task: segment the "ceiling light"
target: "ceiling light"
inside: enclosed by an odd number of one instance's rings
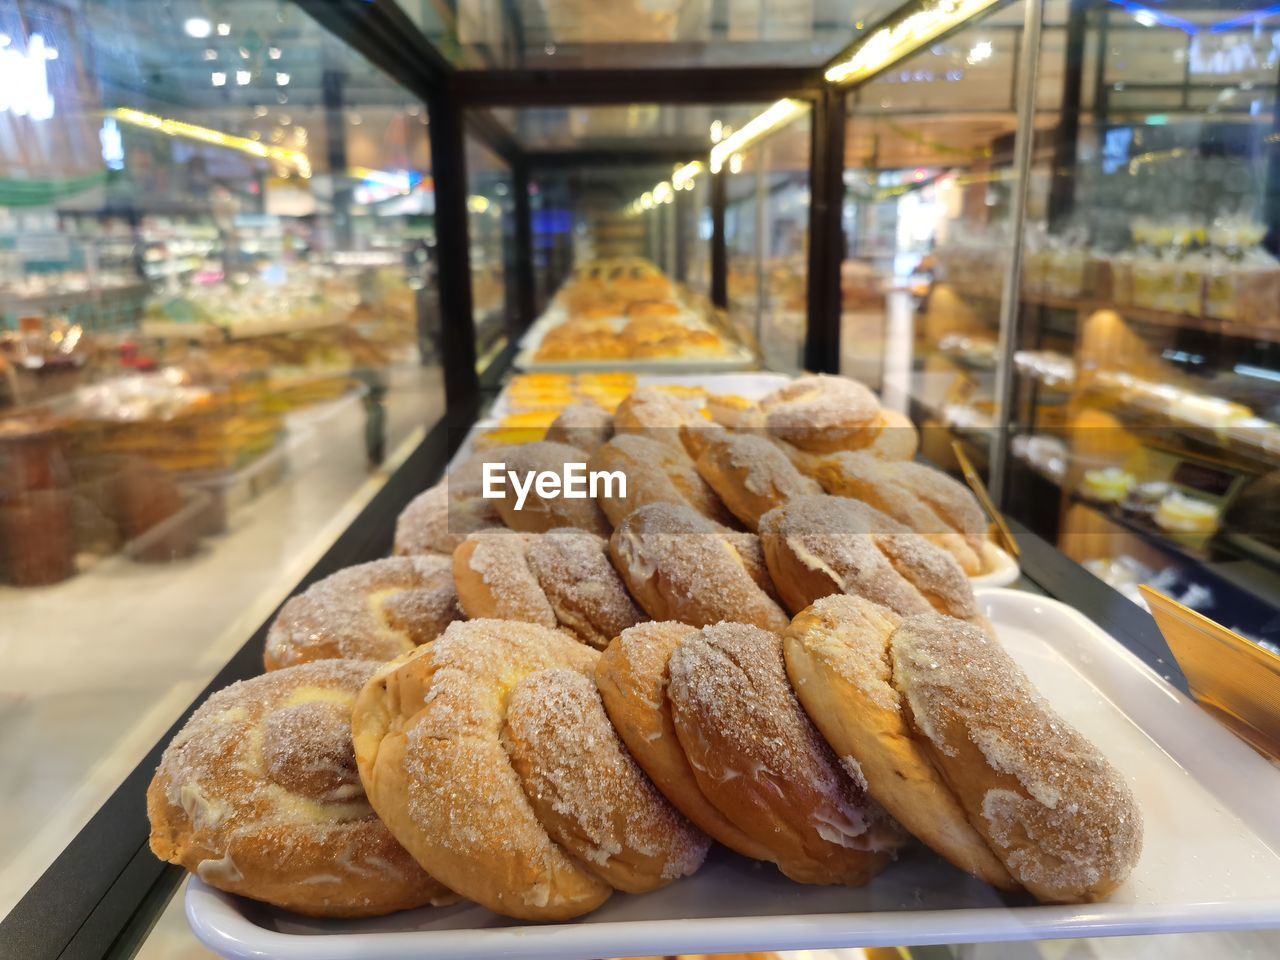
[[[671,178],[671,184],[677,190],[693,188],[693,182],[696,177],[703,169],[703,164],[698,161],[692,161],[675,169]]]
[[[211,48],[204,49],[203,57],[205,61],[216,61],[218,58],[218,54],[216,50]]]
[[[710,155],[710,168],[713,173],[718,173],[729,158],[768,133],[791,120],[806,108],[802,101],[790,99],[782,99],[773,104],[763,112],[750,120],[736,131],[726,134],[725,138],[711,148]]]
[[[291,117],[287,115],[282,114],[279,119],[279,123],[283,126],[289,126],[292,122]]]
[[[275,76],[275,81],[278,86],[287,86],[290,82],[290,74],[286,72],[277,72]]]
[[[170,136],[197,141],[241,152],[260,158],[270,160],[283,167],[291,169],[304,178],[311,178],[312,168],[308,157],[304,152],[280,147],[269,147],[248,138],[236,136],[219,131],[127,108],[118,108],[109,112],[109,115],[122,122]]]
[[[735,153],[729,157],[729,170],[731,174],[737,174],[742,172],[744,160],[741,154]]]
[[[991,41],[984,40],[975,43],[969,52],[966,58],[967,64],[972,65],[990,59],[993,52],[993,46]]]
[[[225,86],[227,79],[227,73],[220,71],[211,72],[211,85],[215,87],[220,87]]]
[[[723,123],[719,120],[714,120],[710,127],[710,139],[712,143],[718,143],[723,137]]]
[[[258,105],[254,107],[253,112],[254,117],[259,118],[265,117],[268,113],[268,108],[264,105]]]
[[[272,60],[277,60],[281,58],[282,52],[280,48],[275,46],[270,46],[268,49],[268,57]]]
[[[237,85],[244,86],[249,84],[251,80],[251,72],[247,70],[237,70],[235,73],[235,77]]]
[[[1140,8],[1132,13],[1134,20],[1141,25],[1148,27],[1152,27],[1156,25],[1158,21],[1157,17],[1153,11]]]
[[[674,190],[669,182],[664,181],[656,185],[651,194],[655,203],[670,203],[674,198]]]
[[[220,36],[229,36],[231,32],[231,27],[229,23],[223,22],[217,23],[217,34]]]
[[[241,59],[248,60],[250,56],[249,50],[241,46],[238,50]]]
[[[926,0],[926,6],[900,19],[885,22],[857,40],[841,59],[826,70],[824,76],[827,81],[836,84],[847,84],[868,78],[926,45],[994,4],[997,0]]]
[[[184,24],[184,30],[187,35],[193,38],[201,39],[209,36],[211,32],[211,25],[208,19],[198,17],[194,17],[186,20]]]

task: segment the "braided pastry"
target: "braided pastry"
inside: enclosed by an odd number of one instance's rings
[[[502,486],[505,496],[492,500],[508,529],[539,534],[555,528],[576,528],[602,535],[608,535],[610,527],[595,501],[588,497],[580,499],[557,496],[542,497],[532,483],[521,509],[516,509],[517,499],[507,483]],[[507,469],[522,477],[539,473],[563,474],[567,463],[587,463],[588,455],[582,450],[564,444],[538,441],[509,449],[503,458]]]
[[[268,631],[264,654],[265,669],[274,670],[316,660],[333,659],[387,661],[439,635],[449,623],[462,616],[453,579],[451,562],[447,557],[425,555],[388,558],[346,568],[316,583],[286,603]]]
[[[166,749],[147,794],[151,849],[159,858],[184,867],[213,887],[307,915],[322,917],[365,917],[457,899],[414,861],[373,813],[356,772],[350,725],[352,702],[379,664],[359,661],[323,661],[284,669],[235,684],[212,695],[195,713]]]
[[[468,617],[520,620],[550,628],[561,627],[592,647],[603,648],[617,635],[643,618],[609,559],[607,540],[582,530],[563,529],[539,535],[502,532],[472,534],[455,553],[452,566],[461,605]]]
[[[669,658],[679,644],[698,630],[682,623],[653,621],[626,629],[603,651],[596,669],[596,682],[608,716],[633,757],[672,804],[709,836],[740,854],[755,859],[770,859],[769,849],[755,841],[726,818],[703,794],[689,762],[679,744],[667,696]]]
[[[780,636],[746,624],[722,623],[704,628],[680,642],[670,657],[668,694],[675,730],[702,792],[726,818],[764,848],[786,876],[803,883],[860,885],[880,871],[906,839],[890,818],[839,765],[838,760],[810,722],[788,684]]]
[[[726,620],[755,624],[770,629],[782,629],[788,622],[787,616],[759,582],[760,573],[735,545],[751,535],[729,534],[687,507],[655,502],[633,512],[614,532],[609,545],[614,564],[635,600],[653,619],[672,620],[699,626]]]
[[[879,403],[874,394],[863,385],[851,379],[826,375],[811,375],[798,378],[760,401],[767,429],[778,438],[808,452],[829,452],[854,448],[872,442],[880,430]]]
[[[687,506],[718,525],[735,525],[734,518],[704,479],[683,450],[645,435],[628,433],[618,435],[595,451],[589,462],[589,470],[621,471],[626,477],[626,496],[599,497],[600,506],[614,527],[619,526],[627,516],[646,504],[663,502]]]
[[[649,892],[696,872],[710,847],[707,838],[677,813],[626,751],[606,714],[593,679],[570,669],[551,669],[532,674],[512,691],[504,725],[504,743],[536,815],[551,837],[615,890],[631,893]]]
[[[571,446],[589,453],[593,452],[613,436],[613,416],[602,407],[592,402],[579,402],[565,407],[551,424],[544,439],[549,442]]]
[[[1018,889],[1011,877],[976,830],[909,725],[901,695],[895,687],[889,655],[890,637],[902,622],[895,613],[862,597],[834,595],[820,599],[796,616],[784,637],[785,662],[792,686],[809,716],[841,759],[842,765],[911,833],[955,865],[1003,890]]]
[[[434,486],[418,496],[405,507],[397,520],[394,541],[394,551],[398,556],[434,553],[449,555],[469,533],[485,529],[500,528],[504,526],[494,501],[483,497],[483,464],[486,459],[500,461],[508,448],[495,448],[486,454],[473,456]]]
[[[838,496],[799,497],[768,513],[761,519],[760,536],[771,577],[788,609],[798,612],[820,598],[837,592],[869,598],[903,616],[935,610],[988,627],[978,609],[971,584],[952,556],[860,501]]]
[[[351,720],[358,764],[370,801],[394,835],[453,890],[497,912],[523,920],[564,920],[589,912],[609,898],[614,882],[626,889],[649,889],[696,869],[705,853],[705,840],[682,821],[627,759],[589,682],[599,654],[562,634],[535,625],[492,620],[455,623],[439,640],[381,668],[361,692]],[[590,782],[590,801],[568,801],[565,793]],[[563,676],[564,672],[580,674],[588,685]],[[544,825],[548,804],[555,815]]]
[[[800,473],[776,444],[759,434],[721,432],[708,438],[696,464],[698,472],[735,516],[750,530],[757,529],[760,517],[775,507],[797,496],[815,495],[823,492],[818,483]]]
[[[983,559],[964,536],[935,510],[930,501],[915,491],[923,485],[925,474],[934,474],[926,481],[954,497],[955,493],[937,478],[946,476],[923,467],[913,471],[909,465],[885,462],[866,452],[841,452],[818,460],[813,464],[811,473],[828,493],[860,500],[916,532],[923,535],[952,555],[967,575],[981,574]],[[914,479],[914,484],[904,481],[904,475]]]
[[[968,624],[935,614],[906,618],[889,640],[892,681],[903,696],[912,728],[979,833],[1015,879],[1040,900],[1048,902],[1091,902],[1105,897],[1129,875],[1142,849],[1142,814],[1124,778],[1089,741],[1056,714],[1009,655],[990,635]]]

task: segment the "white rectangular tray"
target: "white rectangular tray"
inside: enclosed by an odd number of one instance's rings
[[[643,897],[618,894],[591,916],[566,924],[532,925],[502,918],[476,906],[426,909],[360,922],[312,921],[213,890],[192,878],[186,894],[187,917],[197,937],[226,958],[293,960],[476,960],[502,957],[560,960],[696,953],[1064,938],[1280,927],[1280,771],[1251,751],[1097,626],[1064,604],[1027,593],[993,588],[978,595],[1002,641],[1054,705],[1126,773],[1146,817],[1144,850],[1134,874],[1107,902],[1081,906],[1038,906],[1023,898],[1004,897],[921,849],[908,854],[863,888],[808,887],[789,882],[770,865],[753,863],[718,849],[697,875]]]

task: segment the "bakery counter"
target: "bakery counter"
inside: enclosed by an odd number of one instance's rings
[[[184,934],[173,898],[186,874],[151,853],[196,871],[183,895],[194,932],[221,956],[324,957],[607,957],[735,950],[1126,934],[1161,929],[1220,929],[1263,924],[1245,892],[1272,898],[1271,860],[1245,851],[1276,826],[1244,792],[1230,803],[1197,786],[1181,813],[1155,801],[1190,777],[1207,786],[1221,765],[1260,763],[1183,697],[1186,687],[1152,618],[1018,523],[1012,526],[1023,556],[1013,589],[982,590],[964,579],[981,571],[985,521],[974,523],[964,488],[916,460],[914,433],[855,384],[775,382],[757,399],[741,378],[732,393],[715,383],[638,385],[609,413],[571,403],[548,427],[548,439],[504,445],[503,462],[518,471],[584,452],[635,481],[628,495],[562,503],[538,488],[533,512],[523,515],[510,496],[484,503],[470,460],[417,498],[452,454],[442,426],[430,432],[347,525],[271,622],[263,611],[245,611],[241,637],[263,622],[201,695],[183,746],[169,747],[171,727],[0,929],[22,957],[55,957],[89,932],[124,956],[208,957]],[[1093,880],[1014,874],[975,836],[935,836],[928,813],[891,799],[894,821],[851,816],[879,781],[877,739],[861,745],[823,712],[827,619],[887,637],[911,682],[932,689],[928,663],[974,656],[1020,689],[1033,681],[1094,746],[1078,745],[1097,761],[1119,837]],[[224,793],[216,768],[228,762],[272,780],[290,797],[343,791],[344,810],[393,855],[376,863],[335,835],[315,863],[289,862],[291,883],[276,883],[287,864],[219,848],[239,799]],[[840,781],[839,831],[816,829],[813,844],[793,847],[751,824],[728,777],[697,780],[733,749],[784,777],[761,809],[778,818],[802,799],[797,783]],[[563,823],[581,816],[577,803],[534,802],[564,789],[546,758],[604,765],[585,781],[594,807],[614,809],[641,832],[625,840],[659,852],[617,863]],[[548,853],[562,883],[545,897],[520,898],[516,876],[473,866],[481,849],[499,859],[514,856],[507,841],[491,838],[495,797],[513,803],[530,796],[518,841]],[[500,701],[504,715],[483,725],[486,763],[474,768],[435,741],[396,777],[372,768],[399,762],[394,730],[415,731],[429,713],[437,730]],[[723,724],[774,722],[738,708],[742,689],[769,691],[780,738],[793,745],[787,763],[752,754],[754,740],[733,741]],[[356,741],[341,783],[316,780],[314,758]],[[223,735],[220,719],[263,732],[263,764],[221,750],[259,741]],[[429,881],[404,880],[429,861],[472,903],[429,907],[447,894]],[[402,787],[448,768],[452,787],[415,808]],[[649,660],[665,649],[672,674],[665,700],[644,694]],[[676,738],[652,737],[645,705],[669,702]],[[703,799],[682,793],[676,767],[662,765],[676,741]],[[886,524],[851,568],[844,550],[869,521]],[[435,675],[452,685],[415,708],[405,696]],[[816,436],[806,426],[835,397],[843,420]],[[1147,851],[1138,860],[1130,812],[1138,802],[1147,825]],[[1179,816],[1210,825],[1192,853]],[[952,533],[900,525],[928,511]],[[357,890],[340,879],[348,863],[366,872]],[[745,674],[741,685],[729,682],[718,649]],[[711,850],[681,813],[723,844]],[[815,775],[785,780],[793,759]],[[801,570],[835,570],[830,581]]]

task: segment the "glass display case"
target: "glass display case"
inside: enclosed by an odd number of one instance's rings
[[[775,0],[374,0],[26,0],[0,13],[0,751],[10,771],[0,832],[0,953],[30,960],[281,958],[712,956],[723,951],[805,947],[833,960],[1280,956],[1280,823],[1273,808],[1277,623],[1280,247],[1280,13],[1234,0],[1144,5],[1093,0]],[[589,892],[554,916],[555,883],[532,885],[520,908],[474,851],[496,823],[495,858],[510,852],[511,804],[549,862]],[[651,621],[680,621],[633,705],[659,714],[652,729],[622,721],[597,652]],[[1108,825],[1052,862],[1085,861],[1086,876],[1063,894],[1014,851],[1055,842],[999,826],[1022,803],[1060,824]],[[649,852],[621,879],[606,816],[659,807],[659,845],[691,839],[654,879]],[[720,665],[706,726],[691,720],[693,646],[741,623],[760,645]],[[1193,651],[1156,625],[1138,585],[1152,586],[1240,635]],[[928,714],[971,669],[993,706],[949,743]],[[819,602],[835,593],[829,650],[853,651],[875,677],[800,667]],[[741,762],[716,776],[697,762],[703,732],[739,705]],[[539,468],[533,520],[488,486],[497,461]],[[300,820],[318,832],[367,826],[376,838],[307,860],[287,831]],[[237,843],[261,826],[199,763],[247,782],[269,816],[261,862]],[[567,468],[618,466],[640,492],[571,497]],[[462,729],[489,752],[435,782],[423,760]],[[845,873],[798,863],[772,844],[793,828]],[[885,728],[851,741],[842,718],[872,696]],[[520,743],[518,700],[534,719],[559,768]],[[592,811],[555,795],[572,765],[588,782]],[[927,816],[898,802],[893,777],[928,788]],[[840,795],[808,819],[793,814],[815,782]],[[908,771],[873,767],[886,743],[902,749]],[[446,794],[451,814],[428,831],[424,809]],[[560,652],[525,664],[522,636]],[[562,465],[567,505],[542,490]],[[645,554],[646,518],[669,549]],[[972,846],[946,849],[938,817]]]
[[[1009,457],[1009,508],[1086,567],[1140,603],[1137,584],[1153,584],[1207,615],[1275,648],[1280,637],[1273,609],[1279,583],[1272,505],[1279,446],[1276,332],[1280,295],[1276,94],[1280,21],[1273,12],[1202,5],[1172,15],[1105,7],[1073,12],[1064,26],[1067,58],[1082,65],[1058,87],[1038,90],[1037,111],[1073,108],[1045,140],[1030,179],[1017,344],[1012,363]]]
[[[285,598],[442,415],[430,154],[423,103],[295,7],[226,2],[212,15],[198,5],[91,4],[26,3],[0,12],[5,93],[0,132],[0,645],[4,666],[0,754],[16,773],[5,790],[0,913],[12,907],[246,640],[247,632]]]

